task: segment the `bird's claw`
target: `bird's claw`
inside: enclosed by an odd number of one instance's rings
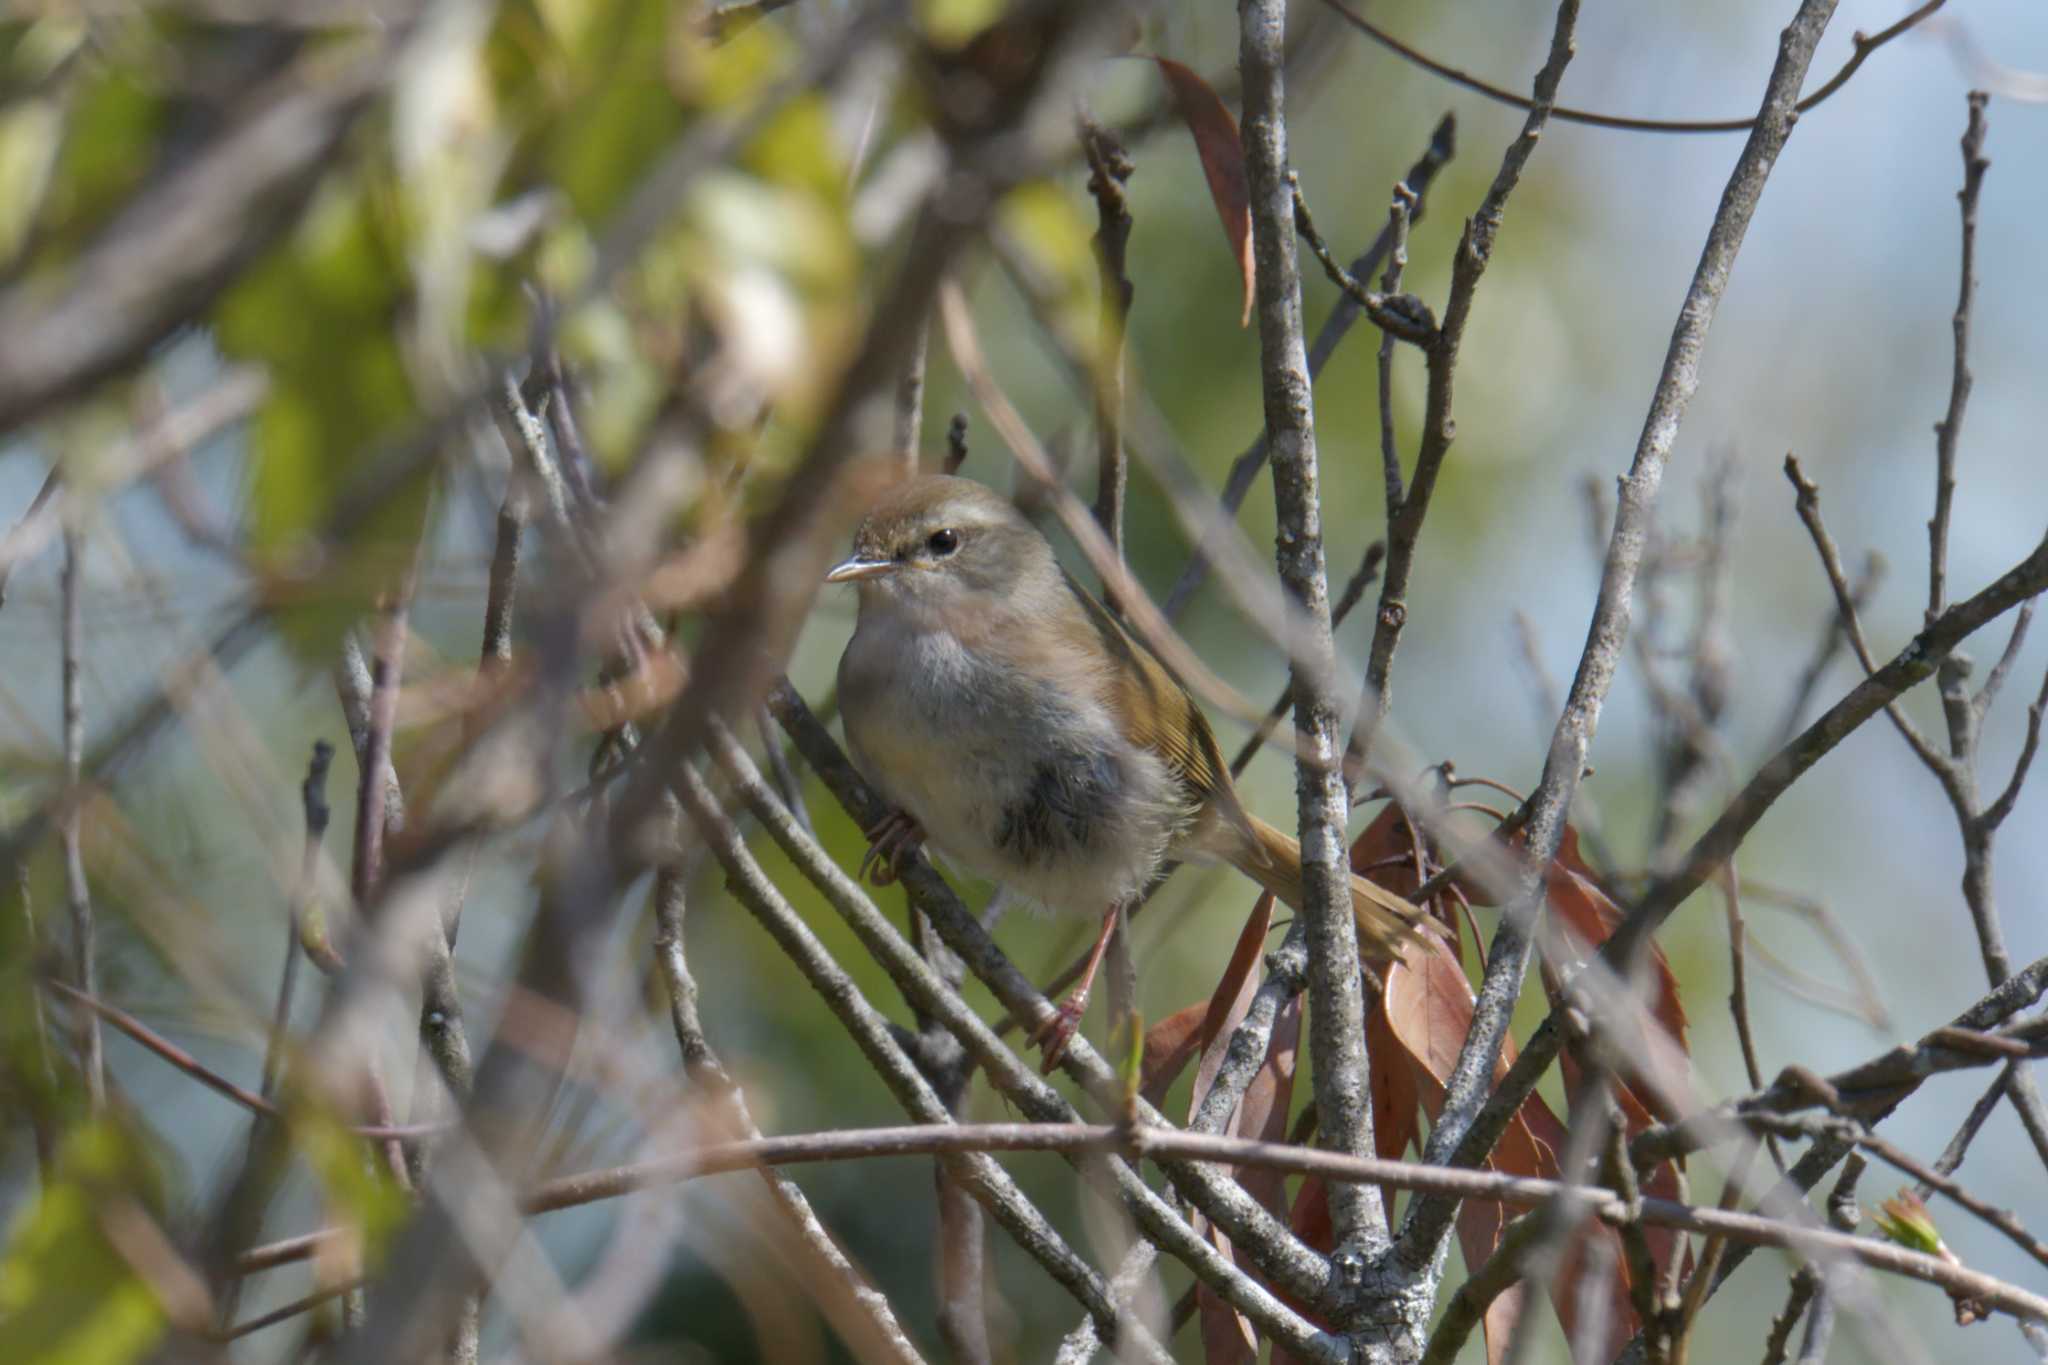
[[[891,811],[865,832],[870,845],[857,870],[858,877],[870,878],[876,886],[886,886],[898,881],[904,861],[915,855],[926,837],[921,825],[905,811]]]
[[[1052,1015],[1035,1028],[1030,1039],[1033,1044],[1043,1048],[1042,1074],[1051,1074],[1062,1059],[1072,1039],[1077,1032],[1087,1004],[1087,993],[1077,993],[1061,1000]]]

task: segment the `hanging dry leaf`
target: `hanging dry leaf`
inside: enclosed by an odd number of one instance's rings
[[[1196,1002],[1161,1021],[1148,1032],[1144,1046],[1141,1093],[1156,1106],[1190,1059],[1202,1054],[1225,1027],[1226,1018],[1241,995],[1248,1006],[1254,969],[1263,958],[1265,937],[1270,930],[1274,900],[1270,893],[1262,894],[1247,919],[1221,980],[1209,999]],[[1194,1106],[1198,1107],[1207,1083],[1198,1082]]]
[[[1473,996],[1462,966],[1442,944],[1388,968],[1379,1008],[1391,1056],[1374,1053],[1373,1066],[1406,1065],[1419,1098],[1419,1106],[1434,1122],[1441,1110],[1445,1088],[1472,1020]],[[1565,1141],[1564,1127],[1539,1096],[1532,1095],[1501,1137],[1486,1165],[1504,1173],[1560,1179],[1560,1157]],[[1470,1200],[1461,1207],[1457,1223],[1459,1242],[1468,1265],[1477,1267],[1496,1248],[1510,1212],[1498,1204]],[[1582,1249],[1574,1245],[1554,1288],[1553,1305],[1568,1335],[1576,1338]],[[1524,1303],[1518,1293],[1497,1298],[1484,1319],[1489,1361],[1498,1361]],[[1606,1298],[1612,1315],[1603,1336],[1617,1345],[1636,1329],[1621,1256],[1610,1260],[1617,1281]],[[1511,1064],[1516,1051],[1509,1040],[1496,1067],[1496,1078]],[[1615,1237],[1611,1229],[1590,1224],[1579,1237]]]
[[[1249,322],[1255,298],[1256,280],[1248,190],[1242,145],[1236,120],[1211,87],[1188,66],[1161,56],[1154,59],[1166,81],[1180,116],[1192,135],[1208,186],[1243,282],[1242,327]]]
[[[1229,1134],[1269,1142],[1285,1140],[1298,1057],[1301,1016],[1300,997],[1293,998],[1277,1014],[1265,1060],[1248,1087],[1226,1130]],[[1207,1365],[1242,1365],[1256,1359],[1257,1340],[1249,1321],[1204,1284],[1197,1289],[1197,1305]],[[1259,1168],[1235,1174],[1239,1184],[1270,1211],[1280,1216],[1285,1206],[1285,1173]],[[1205,1054],[1196,1088],[1196,1106],[1212,1081],[1227,1046],[1227,1035],[1220,1035]],[[1228,1237],[1196,1214],[1195,1227],[1205,1229],[1220,1252],[1235,1259]],[[1246,990],[1242,1003],[1248,1007],[1251,991]]]

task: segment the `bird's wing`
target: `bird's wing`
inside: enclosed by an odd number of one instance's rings
[[[1219,811],[1241,827],[1245,821],[1212,730],[1197,703],[1165,664],[1069,575],[1062,576],[1116,666],[1104,696],[1128,739],[1160,756],[1196,802],[1214,802]]]

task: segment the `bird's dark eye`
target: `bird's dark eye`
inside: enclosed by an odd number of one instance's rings
[[[927,538],[926,545],[929,551],[936,556],[945,556],[953,553],[959,548],[959,534],[951,529],[941,529],[934,532]]]

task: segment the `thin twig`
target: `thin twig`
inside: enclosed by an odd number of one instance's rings
[[[1567,0],[1558,9],[1549,52],[1534,81],[1535,99],[1519,136],[1509,146],[1475,214],[1465,224],[1452,265],[1452,276],[1441,322],[1425,346],[1427,385],[1421,438],[1405,496],[1386,507],[1388,552],[1357,718],[1348,742],[1347,765],[1354,777],[1367,769],[1377,734],[1391,707],[1392,662],[1408,615],[1409,582],[1418,542],[1455,430],[1453,414],[1454,379],[1462,340],[1480,281],[1492,257],[1507,202],[1538,143],[1572,52],[1577,0]]]
[[[919,468],[930,324],[928,315],[919,324],[913,345],[897,387],[895,402],[894,450],[905,476],[915,476]]]
[[[1783,471],[1796,490],[1795,509],[1813,541],[1834,596],[1845,633],[1867,676],[1877,668],[1854,608],[1852,592],[1835,545],[1820,516],[1818,486],[1806,479],[1795,455],[1787,453]],[[1888,718],[1922,762],[1942,777],[1945,787],[1953,786],[1956,779],[1949,762],[1913,724],[1896,701],[1884,707]]]
[[[522,480],[516,477],[511,480],[497,512],[493,551],[489,571],[478,672],[486,677],[495,676],[511,664],[513,656],[512,641],[524,529],[528,519],[528,501]]]
[[[1421,1357],[1421,1365],[1452,1365],[1475,1329],[1484,1321],[1487,1311],[1498,1296],[1522,1281],[1528,1252],[1545,1229],[1542,1215],[1531,1211],[1505,1225],[1493,1251],[1481,1265],[1469,1272],[1466,1281],[1451,1295]]]
[[[1125,260],[1132,224],[1124,186],[1134,169],[1127,153],[1112,133],[1084,118],[1080,135],[1091,171],[1088,188],[1098,208],[1098,227],[1093,239],[1100,285],[1098,344],[1091,370],[1094,382],[1098,472],[1095,516],[1120,562],[1125,554],[1125,502],[1128,479],[1123,437],[1126,376],[1126,330],[1134,292]]]
[[[206,1066],[125,1011],[53,977],[44,979],[43,985],[84,1009],[93,1018],[103,1020],[155,1055],[206,1086],[252,1112],[277,1120],[288,1115],[271,1101],[234,1083]],[[398,1125],[376,1123],[348,1125],[347,1131],[375,1140],[396,1141],[421,1137],[445,1129],[446,1125]]]
[[[1651,1225],[1722,1236],[1751,1245],[1781,1247],[1812,1256],[1836,1257],[1980,1298],[1990,1306],[2019,1317],[2048,1321],[2048,1298],[1942,1258],[1822,1226],[1644,1196],[1639,1209],[1604,1187],[1336,1153],[1317,1148],[1140,1126],[1041,1123],[933,1124],[842,1130],[711,1143],[655,1160],[549,1179],[520,1196],[520,1209],[533,1216],[711,1175],[771,1166],[922,1155],[983,1155],[998,1152],[1108,1153],[1140,1158],[1232,1165],[1437,1192],[1519,1208],[1534,1208],[1568,1190],[1587,1202],[1598,1220],[1618,1229],[1633,1217]],[[257,1249],[269,1266],[279,1263],[268,1249]]]
[[[1973,700],[1973,704],[1980,715],[1986,712],[2002,688],[2023,647],[2037,604],[2031,601],[2022,606],[2004,649]]]
[[[1396,434],[1393,395],[1394,332],[1383,330],[1377,361],[1377,394],[1385,508],[1388,516],[1404,501],[1404,485]],[[1388,226],[1391,246],[1380,282],[1382,297],[1398,294],[1407,261],[1408,234],[1417,205],[1414,193],[1404,184],[1397,184],[1392,193]]]
[[[61,463],[53,463],[44,480],[17,521],[0,539],[0,607],[4,607],[7,597],[7,585],[13,568],[23,558],[38,520],[57,498],[63,484]]]
[[[1421,221],[1430,184],[1455,153],[1455,117],[1447,113],[1436,125],[1429,144],[1401,182],[1416,196],[1410,224]],[[1268,455],[1263,430],[1232,463],[1218,500],[1223,517],[1234,519]],[[1363,311],[1348,293],[1341,298],[1319,330],[1307,353],[1311,380],[1319,376]],[[1164,600],[1162,610],[1170,621],[1178,618],[1211,569],[1211,548],[1206,540],[1193,553]],[[1392,248],[1392,233],[1384,229],[1367,250],[1351,262],[1347,270],[1353,277],[1368,277],[1378,269]]]
[[[1819,643],[1794,688],[1783,718],[1770,746],[1773,750],[1781,748],[1798,733],[1801,719],[1823,676],[1847,641],[1844,612],[1838,607],[1826,613]],[[1873,598],[1883,578],[1886,565],[1884,558],[1874,550],[1867,554],[1863,568],[1851,587],[1848,599],[1851,614],[1859,617]]]
[[[1945,1024],[1929,1032],[1913,1045],[1893,1048],[1868,1061],[1821,1079],[1802,1069],[1789,1069],[1768,1087],[1671,1124],[1652,1125],[1631,1141],[1631,1158],[1640,1169],[1696,1150],[1727,1135],[1729,1125],[1753,1113],[1782,1114],[1824,1104],[1835,1112],[1854,1116],[1869,1127],[1879,1121],[1931,1076],[2005,1062],[2047,1051],[2048,1047],[2029,1036],[2034,1030],[1985,1033],[2035,1003],[2048,988],[2048,958],[2041,958],[2020,971]]]
[[[67,526],[64,535],[65,555],[61,578],[61,697],[66,798],[61,833],[71,934],[72,978],[79,993],[88,998],[97,996],[97,929],[82,850],[84,724],[80,646],[84,535],[77,527]],[[96,1114],[106,1105],[104,1043],[97,1016],[88,1014],[77,1029],[78,1062],[85,1081],[90,1111]]]
[[[391,807],[386,803],[398,784],[391,758],[407,629],[407,613],[416,570],[409,572],[402,587],[390,594],[378,615],[370,667],[371,681],[362,740],[357,749],[359,772],[350,887],[359,917],[366,915],[383,881],[385,836],[390,828]],[[370,1098],[373,1123],[389,1124],[391,1116],[381,1069],[373,1053],[363,1060],[365,1086]],[[384,1143],[384,1156],[401,1188],[410,1188],[411,1170],[403,1146],[395,1140]]]
[[[1367,546],[1359,565],[1345,586],[1331,613],[1333,630],[1344,622],[1376,579],[1385,551],[1385,542],[1375,540]],[[1267,743],[1272,733],[1293,703],[1293,690],[1291,680],[1283,686],[1268,711],[1265,720],[1247,739],[1231,761],[1230,771],[1233,778],[1240,776],[1253,758]]]
[[[1968,361],[1971,309],[1976,287],[1975,246],[1979,192],[1990,161],[1982,154],[1986,132],[1985,109],[1989,96],[1980,90],[1968,95],[1968,120],[1961,144],[1965,178],[1958,194],[1961,223],[1961,256],[1958,300],[1952,321],[1953,353],[1950,396],[1946,413],[1935,428],[1937,439],[1935,508],[1929,523],[1929,596],[1926,617],[1931,621],[1946,607],[1947,554],[1959,436],[1973,381]]]
[[[1741,910],[1739,876],[1732,861],[1723,867],[1719,880],[1722,885],[1729,942],[1731,983],[1729,1004],[1749,1084],[1753,1090],[1762,1090],[1764,1085],[1749,1013],[1746,970],[1746,927]],[[1774,1164],[1782,1176],[1786,1169],[1783,1151],[1775,1136],[1771,1134],[1766,1140]]]
[[[301,789],[305,831],[298,882],[290,897],[287,920],[288,934],[278,994],[261,1071],[260,1095],[267,1099],[274,1095],[283,1060],[295,986],[306,907],[314,896],[322,849],[331,814],[325,791],[334,749],[326,740],[315,740]]]
[[[333,953],[324,928],[314,934],[306,928],[309,913],[315,913],[325,834],[332,814],[325,790],[335,749],[324,739],[314,741],[300,793],[305,827],[297,885],[290,890],[286,920],[287,934],[280,983],[261,1070],[258,1097],[272,1101],[283,1064],[301,955],[314,956],[316,944]],[[285,1138],[271,1125],[270,1116],[259,1110],[251,1121],[243,1157],[243,1169],[257,1169],[275,1160]],[[240,1304],[240,1281],[221,1285],[215,1315],[219,1329],[226,1332]],[[344,965],[331,955],[321,963],[322,971],[337,971]]]
[[[223,1343],[238,1340],[262,1330],[310,1312],[335,1299],[361,1290],[368,1282],[366,1277],[354,1277],[341,1283],[323,1287],[290,1302],[219,1331],[214,1339]]]
[[[1289,171],[1288,182],[1292,196],[1295,228],[1328,277],[1383,332],[1383,345],[1395,337],[1426,349],[1436,338],[1435,318],[1423,301],[1416,296],[1372,291],[1337,261],[1318,230],[1299,185],[1298,173]],[[1390,252],[1390,272],[1394,257]]]
[[[2043,724],[2044,710],[2048,710],[2048,673],[2044,673],[2042,686],[2027,712],[2025,735],[2008,782],[1998,795],[1978,816],[1978,823],[1988,829],[1996,829],[2011,814],[2039,748]]]
[[[1819,1277],[1809,1268],[1803,1267],[1793,1275],[1785,1306],[1772,1321],[1762,1365],[1785,1365],[1792,1332],[1797,1328],[1817,1290]]]
[[[1324,0],[1345,22],[1397,56],[1441,78],[1493,100],[1527,111],[1533,102],[1519,93],[1487,82],[1439,62],[1389,34],[1337,0]],[[1605,114],[1559,106],[1551,114],[1560,121],[1621,131],[1679,134],[1709,134],[1751,131],[1760,125],[1760,119],[1692,120],[1658,120]],[[1797,102],[1793,112],[1800,115],[1828,99],[1846,84],[1871,53],[1916,26],[1940,9],[1947,0],[1931,0],[1875,35],[1854,34],[1852,56],[1839,71],[1812,94]]]
[[[2004,1095],[2012,1069],[2026,1063],[2016,1060],[2008,1063],[1973,1105],[1958,1130],[1935,1163],[1934,1169],[1944,1175],[1953,1174],[1961,1165],[1971,1144]],[[1933,1185],[1923,1183],[1916,1191],[1924,1201],[1932,1192]]]

